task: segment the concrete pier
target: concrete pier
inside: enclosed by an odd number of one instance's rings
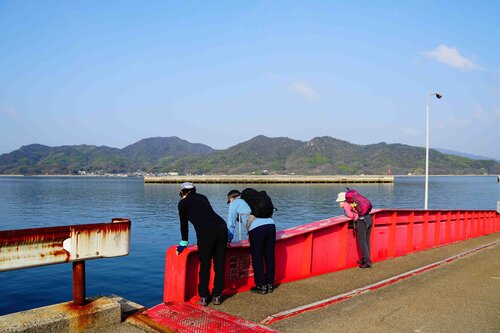
[[[497,260],[500,253],[499,235],[496,233],[374,263],[371,269],[353,268],[280,285],[271,294],[263,295],[246,292],[228,296],[220,306],[210,304],[209,308],[266,326],[271,330],[286,333],[347,332],[500,332],[500,314],[496,310],[500,305],[498,298],[500,261]],[[321,301],[340,295],[344,295],[357,290],[363,290],[338,302],[317,306]],[[301,308],[294,315],[284,316],[280,320],[270,324],[265,324],[266,319],[273,315]],[[156,332],[192,332],[192,326],[179,331],[164,327],[156,327]],[[383,282],[408,273],[408,277],[391,283]],[[430,269],[419,271],[419,268],[432,266],[437,262],[443,262]],[[376,284],[382,284],[380,288],[374,289],[364,288]],[[210,319],[196,317],[196,322]],[[122,324],[130,323],[133,316]],[[113,331],[102,331],[98,333],[110,333]],[[134,325],[136,330],[141,327]]]
[[[86,304],[82,306],[76,306],[71,302],[62,303],[0,316],[0,332],[11,333],[67,333],[90,332],[100,333],[109,332],[126,332],[130,333],[151,332],[146,325],[134,322],[124,322],[124,320],[133,314],[144,309],[141,305],[132,302],[115,295],[109,296],[100,296],[88,298]]]
[[[418,269],[440,261],[444,263],[431,269],[413,274],[409,278],[385,285],[379,289],[360,292],[339,302],[298,312],[292,316],[286,317],[267,326],[273,331],[306,333],[313,332],[500,332],[499,294],[500,245],[498,232],[464,241],[374,263],[371,269],[354,268],[279,285],[272,294],[263,295],[244,292],[229,296],[218,306],[210,304],[208,308],[261,324],[270,316],[316,303],[363,288]],[[75,317],[67,309],[68,303],[0,317],[0,332],[39,332],[132,333],[179,332],[166,327],[138,320],[143,309],[140,305],[125,300],[117,296],[92,299],[91,306],[81,308]],[[459,255],[458,259],[451,261],[447,259]],[[185,332],[193,332],[187,326]]]
[[[369,269],[353,268],[279,285],[271,294],[263,295],[245,292],[229,296],[220,306],[209,305],[210,308],[258,323],[265,324],[268,317],[295,309],[300,309],[290,316],[284,315],[282,319],[268,325],[271,330],[290,333],[347,332],[500,332],[499,298],[500,285],[498,273],[500,268],[498,257],[500,253],[499,235],[496,233],[374,263],[373,267]],[[350,297],[340,298],[341,301],[321,306],[317,304],[336,296],[345,295],[357,290],[363,290]],[[389,279],[408,274],[408,278],[397,280],[392,283],[383,283]],[[443,263],[430,269],[419,271],[419,268],[432,266],[436,262]],[[372,290],[365,287],[381,283],[381,288]]]
[[[173,176],[147,177],[143,178],[145,183],[158,183],[173,184],[187,182],[187,181],[199,184],[342,184],[365,183],[394,183],[394,176],[375,175],[365,176],[345,176],[341,175],[335,176],[326,176],[316,175],[312,176],[300,175],[195,175],[193,176]]]

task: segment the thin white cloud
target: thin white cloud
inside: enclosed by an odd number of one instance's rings
[[[308,84],[304,82],[301,82],[297,81],[292,83],[288,86],[289,91],[295,94],[301,95],[305,98],[310,101],[314,101],[318,99],[319,97],[315,90]]]
[[[490,115],[486,112],[480,107],[477,107],[474,113],[474,117],[477,121],[484,122],[488,122],[490,119]]]
[[[277,77],[273,72],[267,72],[266,75],[266,77],[270,79],[270,80],[274,80],[278,78]]]
[[[458,117],[454,115],[450,115],[446,120],[438,124],[438,128],[443,129],[462,130],[480,124],[490,123],[500,118],[500,109],[495,108],[490,112],[485,111],[481,106],[477,106],[473,112],[468,115],[464,116]]]
[[[494,107],[493,114],[494,118],[500,120],[500,107],[496,107],[495,109]]]
[[[16,120],[18,118],[18,114],[14,109],[0,106],[0,115],[2,115],[12,120]]]
[[[400,128],[400,131],[404,136],[409,137],[413,137],[418,136],[418,131],[414,129],[408,128]]]
[[[441,43],[435,50],[422,52],[423,55],[442,63],[455,68],[463,70],[477,70],[482,68],[478,65],[471,60],[461,55],[457,49],[452,47],[449,47]]]
[[[463,117],[459,118],[456,117],[452,115],[447,118],[447,120],[443,123],[439,124],[438,127],[442,129],[448,129],[450,128],[455,130],[459,130],[464,129],[470,126],[473,122],[469,119]]]

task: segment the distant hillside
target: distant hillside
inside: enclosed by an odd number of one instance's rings
[[[81,145],[52,147],[36,144],[23,146],[19,149],[10,153],[0,155],[0,174],[75,174],[79,170],[106,170],[106,172],[115,173],[123,172],[127,171],[128,159],[120,149],[103,146],[99,147],[90,145]]]
[[[122,152],[128,157],[129,163],[128,171],[143,170],[149,172],[153,172],[161,170],[160,172],[169,172],[172,168],[176,168],[175,165],[181,161],[190,161],[193,157],[196,158],[206,156],[215,151],[211,147],[201,144],[193,144],[181,139],[177,137],[155,137],[141,140],[122,149]]]
[[[270,138],[263,136],[258,136],[247,141],[210,155],[191,166],[187,166],[188,171],[194,173],[206,173],[245,174],[254,172],[261,173],[265,170],[271,171],[275,173],[287,173],[287,168],[286,164],[288,158],[291,154],[302,146],[304,142],[287,138]]]
[[[380,143],[368,145],[358,145],[330,137],[316,137],[309,141],[301,141],[283,137],[273,138],[258,136],[224,150],[215,150],[208,146],[198,143],[194,144],[176,137],[160,137],[144,139],[122,149],[101,146],[83,145],[52,147],[36,144],[26,146],[7,154],[0,155],[0,174],[76,174],[80,172],[92,173],[158,173],[177,172],[181,174],[248,174],[253,173],[288,174],[292,173],[308,175],[321,174],[386,174],[390,172],[397,175],[416,174],[424,174],[425,166],[425,149],[408,145]],[[493,160],[476,160],[464,157],[441,153],[436,150],[430,149],[430,174],[500,174],[500,163]]]
[[[453,155],[464,157],[477,160],[495,160],[500,163],[500,159],[496,159],[479,155],[470,154],[466,153],[459,152],[447,149],[437,148],[436,149],[436,150],[444,154],[448,154]]]

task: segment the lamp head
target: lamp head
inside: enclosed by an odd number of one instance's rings
[[[441,99],[442,97],[442,95],[438,93],[434,94],[436,95],[437,99]]]

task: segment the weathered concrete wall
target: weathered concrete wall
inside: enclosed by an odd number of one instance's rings
[[[168,183],[173,184],[178,183],[182,183],[187,181],[196,183],[213,184],[299,184],[303,183],[308,184],[321,184],[338,183],[342,184],[357,183],[394,183],[394,176],[388,176],[378,175],[370,176],[323,176],[319,175],[315,176],[291,175],[222,175],[218,176],[214,175],[206,175],[204,176],[197,175],[193,176],[175,176],[153,177],[144,177],[144,183]]]
[[[75,306],[70,302],[63,303],[19,312],[7,315],[0,316],[0,332],[9,333],[68,333],[83,332],[91,328],[108,326],[121,323],[122,312],[120,303],[116,299],[108,297],[97,297],[95,298],[89,298],[88,304],[81,306]]]

